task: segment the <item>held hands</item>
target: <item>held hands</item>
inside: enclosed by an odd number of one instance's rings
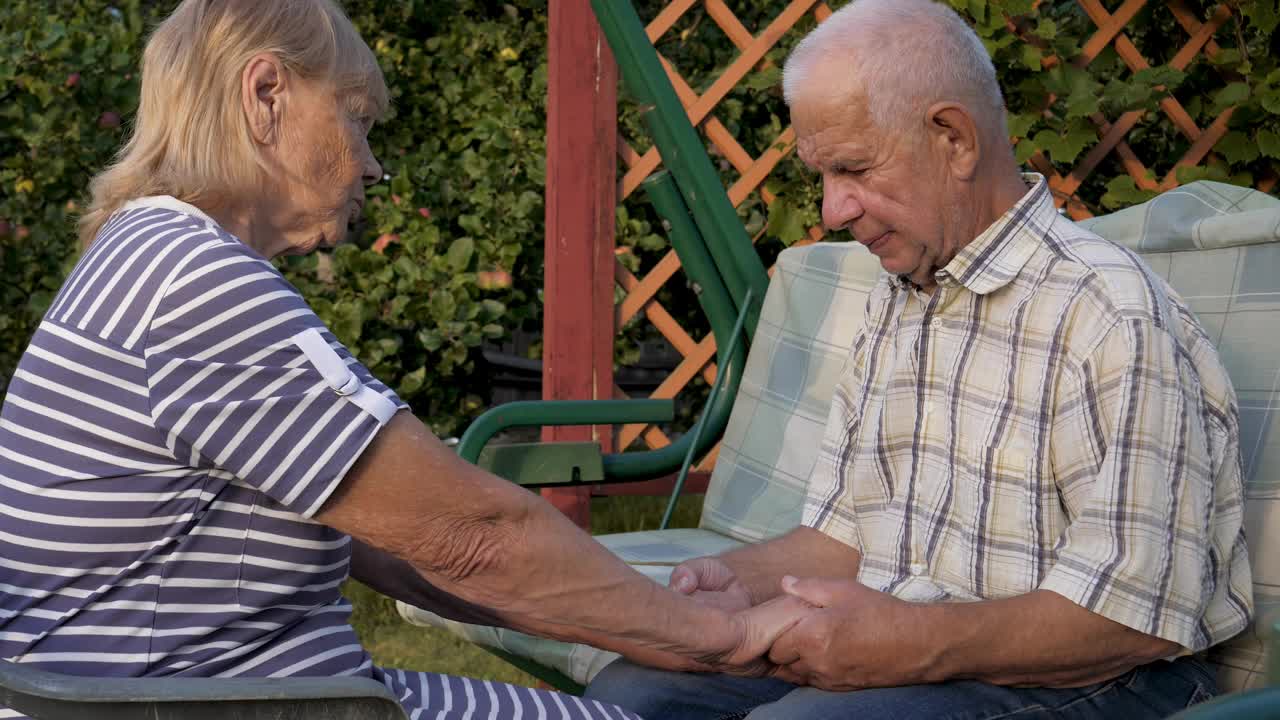
[[[781,597],[754,607],[749,592],[728,565],[714,556],[685,561],[672,572],[668,587],[707,606],[733,613],[734,621],[742,625],[743,645],[711,664],[720,671],[740,675],[770,674],[793,683],[837,691],[931,681],[927,672],[937,660],[919,615],[926,606],[903,601],[849,579],[783,578]]]
[[[672,591],[689,597],[699,604],[716,611],[716,615],[727,619],[727,628],[720,642],[712,644],[719,649],[700,659],[699,669],[746,676],[765,676],[777,670],[765,657],[776,640],[812,609],[802,600],[784,595],[754,606],[748,590],[726,563],[717,557],[703,557],[684,562],[674,570],[668,584]]]
[[[794,683],[834,691],[924,683],[938,680],[928,673],[936,664],[936,652],[930,644],[931,634],[920,612],[932,606],[910,603],[867,587],[853,580],[812,578],[799,580],[789,576],[782,579],[783,596],[804,601],[811,609],[774,642],[767,659],[776,666],[773,676]]]

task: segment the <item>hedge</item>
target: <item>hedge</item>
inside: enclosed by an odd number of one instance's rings
[[[378,376],[390,383],[439,434],[455,433],[489,402],[488,380],[478,363],[480,347],[541,326],[547,3],[530,0],[408,0],[396,3],[350,0],[346,8],[380,60],[393,94],[394,114],[370,136],[389,179],[371,189],[362,236],[332,253],[282,261],[281,266],[331,328]],[[90,177],[120,145],[136,104],[138,56],[147,30],[174,2],[79,0],[9,0],[0,23],[0,307],[0,392],[75,256],[74,219]],[[1080,70],[1068,62],[1042,68],[1046,56],[1075,57],[1095,28],[1073,0],[1045,1],[1033,12],[1031,0],[948,0],[972,21],[991,51],[1005,87],[1020,158],[1040,149],[1060,168],[1069,167],[1098,136],[1087,116],[1099,108],[1110,118],[1128,109],[1153,109],[1164,93],[1173,92],[1203,128],[1227,105],[1238,105],[1230,133],[1207,166],[1180,172],[1183,181],[1201,176],[1248,184],[1274,169],[1280,154],[1280,83],[1277,0],[1229,3],[1236,17],[1216,38],[1224,48],[1214,63],[1196,62],[1185,74],[1163,67],[1131,74],[1111,49]],[[753,156],[768,148],[786,122],[776,68],[811,20],[796,28],[715,112]],[[769,209],[752,197],[739,210],[766,260],[817,221],[818,186],[795,159],[782,162],[769,183],[780,198]],[[737,53],[700,7],[690,10],[660,42],[660,49],[698,90],[705,89]],[[642,272],[668,249],[650,210],[635,196],[618,209],[620,259]],[[1187,38],[1160,3],[1150,3],[1125,30],[1152,63],[1168,62]],[[1113,158],[1096,170],[1077,195],[1097,213],[1146,198]],[[1156,113],[1128,141],[1157,174],[1167,171],[1189,143]],[[748,28],[762,29],[786,4],[780,0],[741,0],[733,9]],[[686,288],[673,283],[659,297],[695,333],[704,331]],[[639,320],[624,329],[617,347],[620,364],[635,360],[637,340],[653,332]],[[621,132],[641,151],[645,147],[636,106],[623,97]],[[652,18],[663,3],[641,0],[641,15]],[[1204,18],[1217,3],[1189,3]],[[727,162],[720,162],[727,180],[734,178]]]

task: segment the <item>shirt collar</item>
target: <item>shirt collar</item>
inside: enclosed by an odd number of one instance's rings
[[[934,275],[940,283],[955,282],[980,295],[987,294],[1006,286],[1019,273],[1039,245],[1047,230],[1059,218],[1045,179],[1038,173],[1024,173],[1023,178],[1031,188],[1019,201],[965,247],[943,268]],[[907,287],[907,281],[903,278],[893,278],[897,287]]]
[[[196,217],[214,227],[220,227],[217,222],[197,207],[169,195],[155,195],[142,197],[128,201],[121,208],[121,212],[141,208],[156,208],[165,209]]]

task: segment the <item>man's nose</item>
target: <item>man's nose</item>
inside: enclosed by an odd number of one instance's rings
[[[824,180],[822,207],[822,217],[825,228],[829,231],[836,231],[846,228],[863,214],[863,207],[853,192],[837,183]]]

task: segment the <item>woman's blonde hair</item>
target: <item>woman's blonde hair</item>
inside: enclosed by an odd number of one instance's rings
[[[241,77],[249,60],[262,52],[275,55],[287,71],[303,79],[329,81],[340,95],[365,106],[360,111],[379,118],[389,105],[386,85],[373,54],[334,0],[185,0],[152,32],[142,59],[140,101],[131,136],[113,163],[91,181],[91,202],[79,222],[81,243],[88,246],[109,216],[130,199],[166,193],[191,204],[227,202],[255,189],[262,175],[260,157],[241,105]]]

